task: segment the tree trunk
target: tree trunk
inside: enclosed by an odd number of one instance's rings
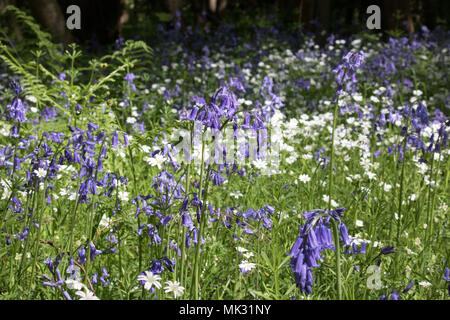
[[[392,30],[397,28],[405,30],[409,32],[414,32],[414,26],[411,12],[410,7],[410,0],[384,0],[381,8],[382,20],[382,25],[384,30]],[[399,22],[395,20],[395,16],[397,12],[400,12],[404,20]]]
[[[300,18],[299,17],[300,23],[301,23],[305,25],[313,19],[314,4],[313,0],[301,0],[300,7],[301,7]]]
[[[400,0],[399,7],[400,11],[401,10],[405,17],[405,25],[402,25],[403,28],[406,28],[409,33],[413,33],[414,31],[414,25],[410,8],[410,1],[408,0]]]
[[[27,3],[32,12],[33,15],[40,24],[47,28],[57,42],[60,42],[66,45],[73,42],[73,38],[70,32],[66,27],[66,22],[62,11],[60,6],[56,0],[28,0]]]
[[[173,14],[177,11],[180,11],[181,7],[181,0],[166,0],[166,5],[170,12]]]
[[[192,5],[195,17],[195,24],[196,26],[200,26],[202,22],[202,6],[200,0],[193,0],[192,3]]]
[[[4,23],[3,26],[9,27],[11,33],[18,42],[22,41],[23,40],[23,36],[21,30],[21,29],[15,17],[11,15],[8,16],[4,18],[2,17]],[[4,9],[9,5],[15,5],[15,1],[13,0],[0,0],[0,15],[1,15]],[[0,23],[0,27],[2,25],[1,21]]]
[[[120,0],[120,3],[122,8],[122,12],[120,16],[119,20],[116,27],[117,28],[119,37],[123,36],[122,35],[122,29],[124,24],[128,21],[130,17],[128,4],[129,0]]]
[[[318,19],[323,29],[328,31],[329,30],[330,20],[330,0],[318,0]]]

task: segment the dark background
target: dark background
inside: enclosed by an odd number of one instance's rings
[[[181,15],[181,28],[190,27],[199,30],[206,26],[213,31],[223,25],[231,23],[238,26],[238,30],[245,32],[249,30],[253,23],[262,23],[268,20],[274,21],[283,27],[290,28],[301,27],[319,35],[325,31],[347,35],[367,30],[365,26],[368,16],[366,10],[369,5],[376,4],[381,8],[381,31],[372,31],[387,34],[394,32],[401,36],[418,30],[424,25],[433,30],[437,26],[448,29],[449,24],[450,0],[444,0],[274,0],[113,0],[0,0],[0,12],[9,4],[15,5],[30,14],[48,31],[53,35],[54,40],[67,44],[75,41],[83,43],[95,42],[101,45],[112,43],[121,36],[129,38],[139,35],[141,39],[149,40],[156,35],[158,23],[170,27],[175,12],[179,11]],[[24,37],[17,22],[10,14],[0,15],[0,28],[7,28],[7,35],[17,41],[21,41]],[[68,30],[65,25],[69,14],[66,14],[66,8],[73,3],[81,7],[81,30]]]

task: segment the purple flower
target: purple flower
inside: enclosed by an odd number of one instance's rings
[[[393,246],[388,246],[384,247],[380,252],[380,255],[385,255],[393,253],[397,253],[397,251],[395,251]]]
[[[382,295],[380,298],[380,300],[388,300],[390,296],[391,298],[391,300],[401,300],[401,297],[399,292],[395,289],[393,289],[390,294],[386,295]],[[404,294],[408,292],[412,287],[415,283],[414,280],[413,282],[409,283],[405,289],[400,293],[403,294]]]
[[[29,226],[26,226],[23,232],[20,233],[15,235],[14,236],[15,239],[20,239],[20,241],[24,241],[27,237],[29,229]]]
[[[90,259],[92,262],[95,258],[97,256],[104,253],[103,251],[99,250],[96,249],[94,244],[92,242],[89,244],[90,248]]]
[[[11,85],[16,94],[11,104],[6,106],[6,109],[8,113],[9,118],[14,120],[20,123],[23,123],[27,121],[26,115],[26,111],[25,106],[23,102],[19,97],[19,95],[21,92],[23,88],[18,83],[14,82]]]
[[[136,78],[134,77],[136,77],[134,73],[127,73],[124,78],[124,81],[125,79],[128,83],[132,84],[134,79]]]
[[[92,279],[92,283],[94,284],[97,284],[98,282],[98,273],[97,272],[93,275]]]
[[[64,296],[66,299],[67,300],[72,300],[70,296],[67,291],[63,290],[62,292]]]
[[[136,91],[137,90],[135,84],[134,86],[133,82],[136,77],[134,74],[135,73],[129,73],[124,77],[124,81],[125,79],[128,83],[129,88],[130,87],[132,91]]]
[[[404,293],[407,293],[412,287],[415,283],[414,280],[413,282],[409,283],[406,288],[402,291],[402,295]]]
[[[356,81],[355,73],[356,69],[360,67],[364,63],[365,55],[363,51],[356,52],[350,51],[343,58],[343,62],[336,67],[333,71],[336,75],[338,87],[334,101],[336,101],[338,96],[342,94],[343,90],[342,88],[343,84],[349,80],[351,81],[347,85],[346,89],[348,90],[350,86],[356,84],[357,80]]]
[[[345,243],[343,244],[347,246],[350,245],[351,241],[351,239],[349,237],[348,232],[346,226],[342,223],[340,223],[339,227],[341,238],[341,240]]]
[[[321,252],[327,249],[334,249],[330,227],[330,220],[332,219],[340,222],[340,218],[345,208],[338,208],[338,209],[330,211],[320,209],[304,213],[303,216],[307,221],[305,225],[300,227],[300,233],[289,254],[292,257],[290,265],[294,274],[295,282],[299,286],[301,291],[308,295],[312,293],[312,288],[314,280],[312,274],[312,269],[320,266],[319,262],[322,258]],[[341,231],[341,238],[344,242],[349,244],[350,242],[345,225],[341,222],[339,227]]]
[[[87,263],[86,255],[86,251],[85,251],[84,247],[78,251],[79,255],[78,263],[79,262],[81,264]]]
[[[448,282],[450,281],[450,271],[449,267],[446,267],[446,268],[444,272],[444,277],[442,279]]]

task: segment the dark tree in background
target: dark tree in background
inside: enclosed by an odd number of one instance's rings
[[[31,12],[38,22],[47,29],[50,30],[56,41],[62,43],[66,45],[74,41],[72,34],[66,27],[65,18],[59,2],[56,0],[28,0],[24,3],[30,8]]]
[[[381,32],[392,30],[400,30],[405,34],[416,31],[419,26],[425,25],[432,29],[439,24],[445,28],[449,26],[450,1],[445,0],[270,0],[103,0],[0,0],[0,13],[6,5],[11,4],[27,11],[48,31],[53,35],[55,41],[67,44],[73,41],[95,43],[102,45],[110,43],[123,34],[125,25],[131,34],[140,34],[148,25],[155,26],[159,23],[168,23],[176,11],[181,12],[181,20],[183,25],[199,26],[206,23],[213,29],[227,23],[239,23],[245,16],[257,23],[275,13],[279,23],[286,25],[301,26],[320,35],[323,31],[350,34],[367,30],[364,25],[368,17],[366,10],[369,5],[375,4],[381,8],[382,20]],[[74,4],[81,8],[81,30],[69,30],[65,27],[68,16],[66,8]],[[0,21],[0,26],[7,27],[9,35],[20,41],[22,37],[20,28],[13,18],[3,15]],[[149,19],[154,24],[149,24]]]
[[[76,39],[82,42],[90,41],[98,43],[102,45],[112,42],[118,38],[121,32],[121,27],[127,20],[128,13],[126,0],[110,0],[106,1],[90,0],[58,0],[64,10],[64,13],[67,19],[68,15],[65,12],[65,8],[71,5],[78,5],[81,10],[81,30],[73,30],[72,33]]]

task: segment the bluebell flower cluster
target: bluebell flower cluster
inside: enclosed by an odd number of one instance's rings
[[[11,83],[11,87],[15,93],[15,95],[11,104],[6,106],[7,113],[6,116],[9,121],[14,121],[18,124],[24,123],[27,121],[26,112],[26,108],[24,103],[19,96],[22,91],[23,91],[23,87],[19,85],[20,84],[14,81]],[[14,125],[12,134],[11,136],[15,137],[19,137],[17,130],[17,126]]]
[[[294,274],[295,281],[301,292],[308,295],[312,293],[312,289],[314,282],[313,273],[313,269],[320,266],[320,262],[323,258],[322,252],[328,249],[335,250],[332,234],[330,227],[331,219],[339,223],[340,234],[340,238],[344,245],[350,245],[351,241],[348,235],[346,226],[341,221],[345,208],[341,207],[331,211],[319,209],[307,212],[302,215],[306,221],[305,225],[300,226],[300,233],[289,254],[292,257],[290,265]]]
[[[333,71],[336,75],[337,82],[338,86],[337,95],[338,97],[342,92],[344,83],[346,86],[345,91],[350,91],[352,86],[353,86],[357,83],[356,74],[355,76],[356,71],[363,63],[365,59],[365,53],[362,51],[357,52],[349,51],[343,58],[342,63],[337,66]]]

